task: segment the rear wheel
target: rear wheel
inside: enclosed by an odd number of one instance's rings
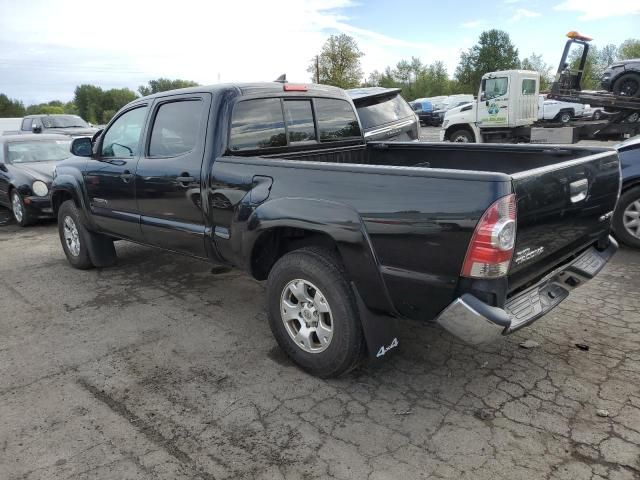
[[[450,134],[449,138],[450,142],[461,143],[474,143],[475,139],[473,133],[466,129],[459,129]]]
[[[365,351],[364,338],[354,295],[337,258],[331,251],[319,248],[304,248],[287,254],[277,261],[269,274],[267,289],[268,316],[271,329],[279,345],[294,362],[310,373],[325,378],[338,376],[354,368],[361,359]]]
[[[640,187],[635,187],[623,193],[618,202],[613,219],[613,230],[619,240],[628,246],[636,248],[640,248]]]
[[[613,86],[612,90],[615,95],[634,97],[640,97],[640,74],[636,73],[626,73],[618,78],[615,82]]]
[[[32,224],[34,220],[30,215],[25,206],[23,198],[17,190],[13,190],[11,193],[11,198],[12,212],[15,220],[18,225],[22,227],[25,227]]]

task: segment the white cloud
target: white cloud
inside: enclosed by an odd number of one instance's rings
[[[554,10],[563,11],[576,12],[580,13],[578,20],[588,21],[601,19],[618,16],[640,15],[640,1],[636,0],[609,0],[604,4],[598,0],[566,0],[553,7]]]
[[[512,17],[510,17],[509,21],[512,22],[516,22],[521,20],[525,18],[532,18],[541,16],[541,14],[527,9],[521,8],[517,8],[519,9],[516,9]]]
[[[455,67],[462,46],[409,41],[354,26],[348,16],[354,6],[351,0],[238,0],[217,2],[193,0],[181,0],[179,7],[157,0],[112,0],[107,4],[74,0],[16,2],[12,0],[0,0],[0,90],[27,98],[25,92],[48,99],[59,91],[70,97],[74,86],[82,82],[99,84],[106,88],[126,86],[133,89],[150,79],[159,76],[190,79],[203,83],[272,80],[284,72],[291,81],[310,81],[307,69],[313,55],[318,52],[330,33],[346,33],[354,37],[365,54],[361,61],[365,73],[394,64],[402,58],[419,57],[425,62],[444,60],[451,73]]]
[[[471,20],[473,21],[468,21],[461,24],[462,27],[471,29],[480,27],[484,24],[484,20]]]

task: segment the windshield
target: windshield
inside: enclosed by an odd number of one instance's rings
[[[71,156],[70,151],[70,141],[62,140],[40,140],[42,141],[16,142],[7,144],[7,158],[9,163],[16,164],[22,163],[45,162],[60,161]]]
[[[398,94],[393,97],[386,97],[379,99],[378,98],[372,99],[372,103],[368,103],[357,107],[359,117],[364,128],[368,129],[395,121],[413,115],[413,111],[406,101]]]
[[[41,117],[42,124],[46,128],[62,128],[81,127],[86,128],[90,126],[80,117],[73,115],[65,115],[63,116],[53,116]]]

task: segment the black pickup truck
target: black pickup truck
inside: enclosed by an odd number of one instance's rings
[[[267,309],[271,329],[279,344],[293,360],[309,372],[328,378],[352,369],[366,353],[378,359],[398,345],[394,317],[434,321],[469,343],[487,342],[532,323],[566,298],[570,291],[598,273],[618,247],[609,235],[611,218],[619,194],[620,165],[614,149],[512,145],[483,145],[365,142],[352,102],[343,90],[327,86],[266,83],[202,87],[166,92],[135,100],[120,111],[101,134],[72,141],[72,158],[58,164],[51,190],[63,248],[70,265],[83,269],[113,265],[116,259],[114,239],[124,239],[244,269],[258,280],[267,280]]]

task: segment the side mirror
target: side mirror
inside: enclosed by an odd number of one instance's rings
[[[8,172],[8,170],[6,166],[3,162],[0,161],[0,171],[7,172]]]
[[[41,133],[42,131],[42,127],[39,125],[33,124],[32,127],[32,132],[36,134]]]
[[[70,150],[73,155],[83,157],[92,157],[92,143],[91,138],[85,137],[74,138],[71,144]]]

